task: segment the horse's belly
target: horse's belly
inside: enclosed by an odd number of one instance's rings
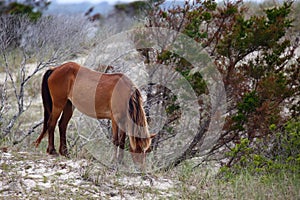
[[[91,103],[87,103],[80,101],[75,101],[71,99],[72,103],[75,107],[77,109],[82,113],[90,117],[101,119],[110,119],[111,117],[111,113],[110,111],[106,109],[104,110],[100,110],[95,107],[95,104]]]
[[[69,99],[72,103],[79,111],[88,116],[95,118],[103,119],[108,118],[108,120],[111,116],[111,112],[109,108],[109,102],[107,101],[102,101],[100,102],[96,100],[99,98],[95,98],[95,92],[91,90],[79,90],[81,91],[73,92],[72,96],[69,97]]]

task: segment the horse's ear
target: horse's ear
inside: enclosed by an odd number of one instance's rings
[[[152,139],[158,134],[153,133],[151,134],[150,135],[151,140]]]

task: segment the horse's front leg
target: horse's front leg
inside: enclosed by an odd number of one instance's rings
[[[113,119],[112,122],[112,142],[114,145],[114,155],[111,162],[114,163],[118,162],[117,161],[118,149],[119,145],[118,132],[119,130],[117,125],[115,121]]]
[[[122,163],[124,158],[125,141],[126,137],[126,133],[124,131],[120,130],[119,133],[119,150],[118,159],[118,163]]]

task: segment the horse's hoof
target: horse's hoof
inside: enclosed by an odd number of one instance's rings
[[[149,180],[150,185],[153,186],[154,184],[154,179],[148,174],[144,174],[146,175],[142,175],[142,179],[146,181],[147,180]]]
[[[68,151],[60,151],[60,155],[61,155],[67,158],[70,158],[70,153],[69,155]]]
[[[60,156],[59,155],[56,151],[48,154],[55,157],[56,157]]]
[[[59,155],[56,151],[55,149],[49,150],[47,148],[47,153],[52,156],[59,156]]]
[[[68,159],[72,158],[71,157],[69,153],[64,153],[66,154],[60,154],[63,156]]]

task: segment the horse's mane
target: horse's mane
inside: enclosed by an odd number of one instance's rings
[[[151,142],[151,137],[148,130],[148,126],[146,116],[143,107],[142,103],[143,104],[141,95],[140,91],[136,88],[134,88],[134,91],[129,101],[129,118],[128,129],[128,133],[131,145],[132,150],[134,151],[137,149],[139,149],[145,152],[149,149]]]

